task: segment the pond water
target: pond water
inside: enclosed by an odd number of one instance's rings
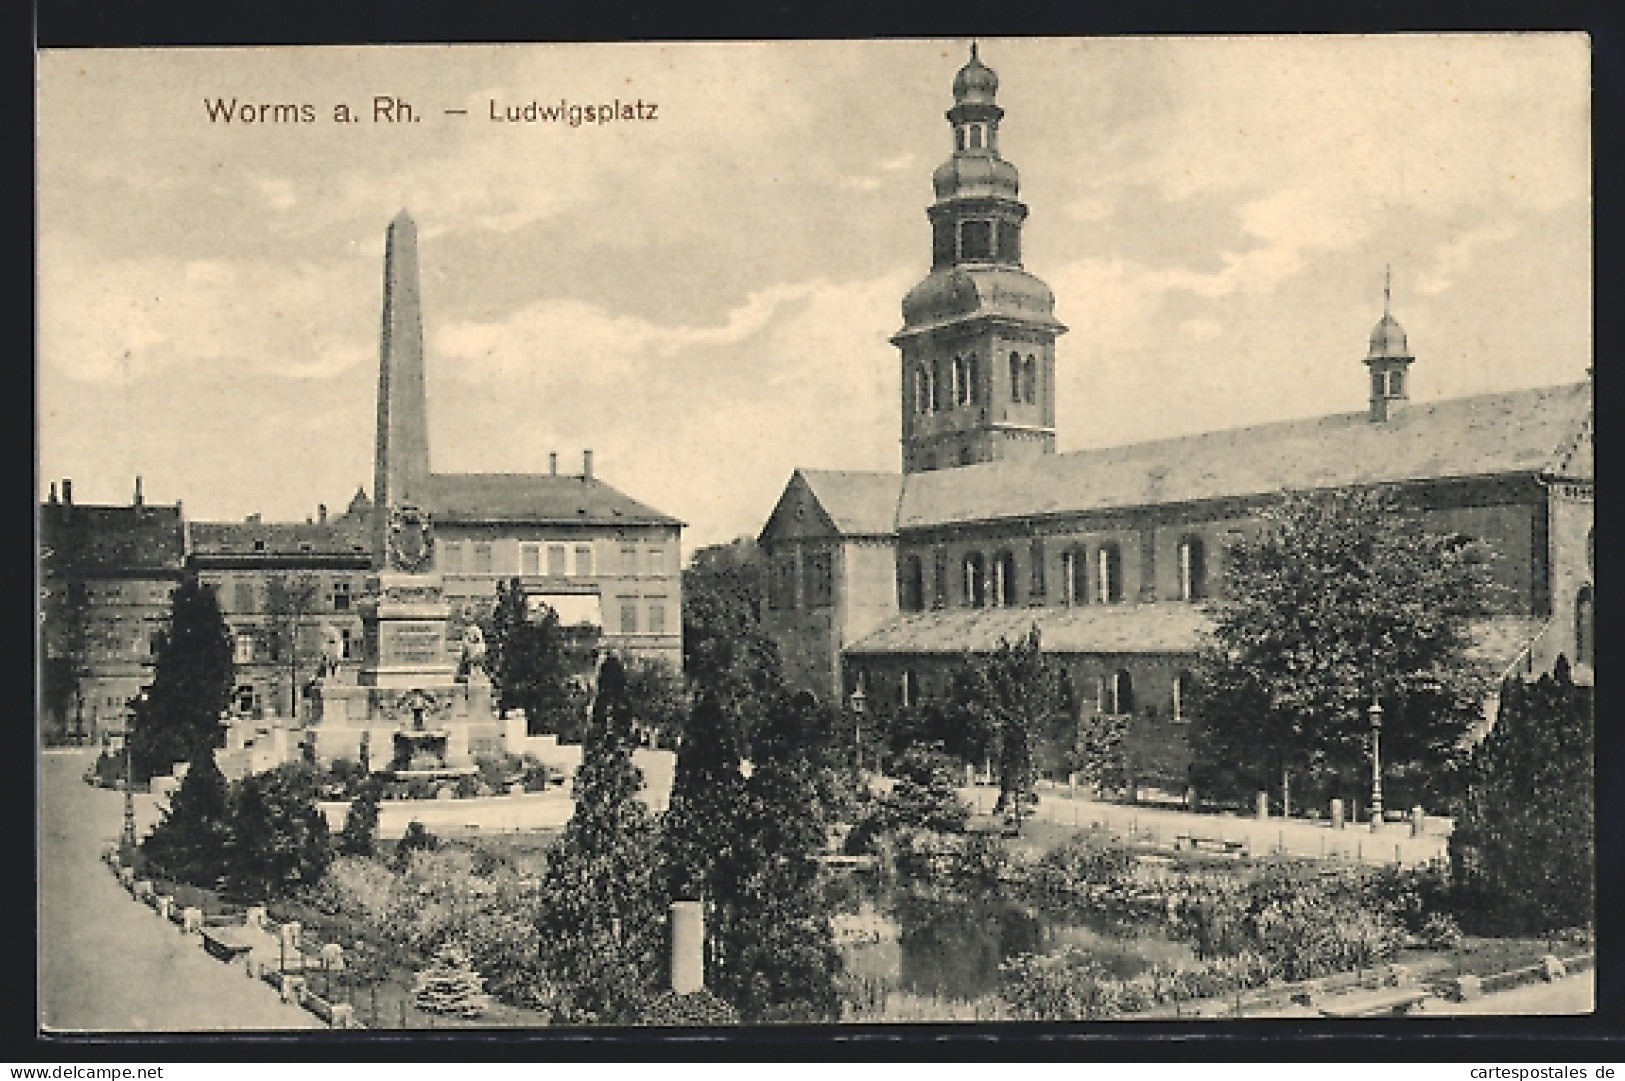
[[[852,876],[846,911],[834,921],[846,971],[863,986],[951,1001],[970,1001],[997,992],[1000,965],[1024,953],[1050,955],[1074,946],[1088,952],[1110,974],[1126,979],[1154,965],[1195,961],[1192,946],[1171,939],[1150,928],[1126,925],[1081,913],[1051,911],[989,886],[956,891],[950,896],[921,896],[906,885],[880,885],[868,876]]]

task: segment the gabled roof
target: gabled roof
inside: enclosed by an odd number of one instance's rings
[[[627,496],[599,479],[566,474],[431,474],[423,487],[425,504],[436,522],[471,523],[485,522],[576,523],[599,525],[655,525],[682,526],[681,522]]]
[[[889,535],[895,532],[899,500],[904,487],[902,474],[877,472],[800,470],[820,505],[842,535]]]
[[[902,474],[864,471],[827,471],[796,469],[759,534],[760,539],[811,535],[822,536],[869,537],[894,535],[898,503],[905,481]],[[811,521],[805,513],[809,507],[813,512]]]
[[[1016,643],[1034,626],[1039,628],[1041,649],[1048,654],[1161,654],[1197,652],[1213,628],[1213,622],[1200,605],[1177,602],[1118,605],[1084,605],[1069,607],[956,608],[904,614],[844,649],[849,655],[932,655],[991,652],[1001,640]],[[1540,633],[1544,621],[1520,616],[1496,616],[1473,621],[1468,656],[1500,675]]]
[[[189,527],[191,554],[202,559],[225,557],[331,558],[338,557],[369,560],[371,551],[365,518],[347,518],[319,523],[254,522],[193,522]]]
[[[42,569],[51,574],[92,573],[151,570],[176,571],[184,565],[185,544],[180,505],[94,505],[49,503],[40,505],[40,538]]]
[[[1589,474],[1589,452],[1575,447],[1591,408],[1591,384],[1582,383],[1411,405],[1388,422],[1374,423],[1362,412],[1282,422],[1123,446],[953,468],[909,475],[901,503],[898,526],[912,528],[1006,518],[1418,480],[1529,473]]]

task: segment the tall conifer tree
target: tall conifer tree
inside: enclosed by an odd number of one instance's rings
[[[225,735],[218,719],[229,704],[234,678],[231,639],[213,589],[200,583],[195,574],[188,574],[175,591],[169,624],[159,636],[153,684],[145,697],[133,701],[132,770],[138,782],[169,771],[176,762],[195,760],[200,752],[222,746]]]

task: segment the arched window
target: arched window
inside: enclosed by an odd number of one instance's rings
[[[953,400],[955,405],[962,405],[968,402],[968,390],[967,367],[965,359],[961,356],[954,356],[953,361]]]
[[[1121,715],[1133,714],[1134,709],[1132,680],[1129,672],[1125,669],[1120,669],[1111,676],[1110,686],[1111,713]]]
[[[1120,548],[1114,541],[1101,545],[1097,552],[1095,596],[1100,603],[1119,603],[1123,600],[1122,561]]]
[[[900,607],[907,611],[917,611],[924,608],[924,586],[922,561],[918,555],[910,555],[904,558],[900,583]]]
[[[918,414],[927,414],[931,411],[932,401],[930,370],[925,364],[919,364],[915,370],[915,409]]]
[[[1019,354],[1013,351],[1009,355],[1010,400],[1014,402],[1021,402],[1023,398],[1022,377],[1022,362]]]
[[[1594,615],[1594,597],[1593,588],[1587,584],[1578,591],[1575,604],[1575,660],[1577,664],[1595,666]]]
[[[1187,601],[1200,599],[1206,596],[1206,579],[1205,550],[1202,538],[1190,535],[1179,542],[1178,553],[1179,599]]]
[[[1029,353],[1023,364],[1023,389],[1025,402],[1036,403],[1037,399],[1037,369],[1036,358]]]
[[[979,363],[977,355],[973,353],[968,356],[966,365],[967,379],[967,387],[966,398],[968,402],[973,404],[979,401],[980,395]]]
[[[1174,722],[1184,722],[1189,720],[1188,710],[1194,685],[1194,678],[1189,671],[1180,670],[1176,675],[1172,688],[1172,704],[1171,717]]]
[[[1087,603],[1088,566],[1085,549],[1081,546],[1067,549],[1062,555],[1063,589],[1063,604],[1076,605]]]
[[[1016,565],[1013,555],[1010,551],[1002,551],[995,556],[992,571],[991,605],[999,607],[1008,607],[1016,604]]]
[[[963,595],[965,604],[974,607],[983,607],[986,603],[986,578],[984,558],[979,552],[966,553],[963,563]]]
[[[944,357],[938,357],[933,360],[933,366],[931,383],[933,412],[943,412],[951,408],[954,385],[953,373],[950,360]]]

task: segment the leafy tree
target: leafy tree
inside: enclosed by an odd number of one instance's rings
[[[969,809],[958,795],[955,774],[955,760],[943,753],[939,744],[910,746],[894,763],[895,785],[878,802],[872,816],[854,832],[848,843],[860,851],[867,837],[900,829],[921,829],[936,832],[955,833],[963,831],[969,818]]]
[[[231,640],[212,588],[202,585],[194,574],[187,575],[175,591],[169,625],[159,636],[152,688],[132,702],[131,758],[133,775],[138,782],[169,771],[176,761],[189,761],[224,744],[224,733],[218,719],[229,703],[234,677]]]
[[[684,669],[695,699],[709,689],[723,704],[747,720],[763,716],[783,687],[780,657],[775,643],[763,631],[761,622],[765,599],[765,559],[753,540],[742,538],[730,544],[714,546],[697,551],[683,574],[683,631]],[[742,734],[742,748],[749,753],[750,731]]]
[[[628,700],[632,704],[635,730],[641,742],[648,742],[657,746],[667,742],[674,742],[683,730],[690,705],[683,679],[663,659],[647,657],[629,657],[622,659],[626,674]]]
[[[840,957],[834,945],[829,912],[817,883],[820,868],[814,857],[822,850],[829,822],[821,810],[817,733],[820,707],[810,694],[783,696],[761,721],[757,735],[756,764],[745,786],[736,821],[736,839],[730,859],[719,863],[714,873],[715,969],[710,985],[748,1021],[828,1022],[838,1020]]]
[[[289,764],[264,773],[249,775],[239,782],[234,800],[228,878],[235,893],[260,900],[283,895],[298,887],[313,884],[320,879],[332,857],[328,825],[316,802],[315,776],[306,766]]]
[[[967,656],[953,677],[955,711],[967,727],[988,734],[999,773],[1000,793],[995,810],[1017,814],[1032,800],[1036,771],[1033,746],[1068,715],[1060,673],[1046,662],[1041,651],[1039,633],[1035,625],[1017,644],[1001,640],[993,652],[984,656]]]
[[[664,938],[661,916],[653,817],[637,796],[643,787],[642,772],[632,763],[633,714],[621,661],[612,656],[602,662],[581,764],[574,781],[575,811],[550,855],[541,886],[537,927],[545,952],[544,963],[554,980],[552,1009],[564,1020],[580,1022],[633,1023],[643,1003],[657,987],[663,968]]]
[[[197,886],[213,888],[227,872],[226,856],[232,835],[231,810],[227,781],[219,769],[212,750],[203,750],[193,759],[173,796],[163,818],[141,845],[142,852],[155,864],[179,881]]]
[[[1194,751],[1205,769],[1198,786],[1236,796],[1267,788],[1289,776],[1313,798],[1339,790],[1360,792],[1369,769],[1367,709],[1376,698],[1385,710],[1382,747],[1386,781],[1400,801],[1441,794],[1437,781],[1451,772],[1463,736],[1478,718],[1487,686],[1468,655],[1470,619],[1488,612],[1492,591],[1485,548],[1460,536],[1431,534],[1389,494],[1345,491],[1287,498],[1264,510],[1265,527],[1257,539],[1237,541],[1228,551],[1227,597],[1213,603],[1214,641],[1200,656],[1196,670]]]
[[[715,895],[714,868],[732,858],[739,808],[745,786],[740,753],[743,719],[723,705],[714,689],[702,691],[678,752],[668,807],[663,820],[661,856],[669,899],[698,899]]]
[[[300,673],[308,660],[314,670],[317,647],[312,621],[320,603],[321,587],[319,580],[312,574],[278,574],[270,577],[267,584],[266,620],[263,631],[271,659],[286,671],[288,682],[288,716],[299,715],[301,699]]]
[[[373,857],[376,853],[377,832],[380,814],[380,795],[378,785],[366,779],[362,784],[360,792],[351,800],[337,844],[339,855],[366,857]]]
[[[1496,726],[1473,752],[1450,843],[1453,875],[1461,897],[1464,921],[1483,929],[1533,933],[1586,925],[1595,921],[1594,700],[1592,688],[1573,685],[1566,659],[1560,658],[1554,672],[1529,685],[1513,678],[1503,686]]]
[[[587,699],[577,680],[582,650],[578,643],[574,648],[559,623],[556,611],[543,604],[532,616],[520,580],[498,584],[498,596],[487,635],[487,655],[501,715],[514,708],[524,709],[529,734],[555,733],[567,741],[579,737]]]

